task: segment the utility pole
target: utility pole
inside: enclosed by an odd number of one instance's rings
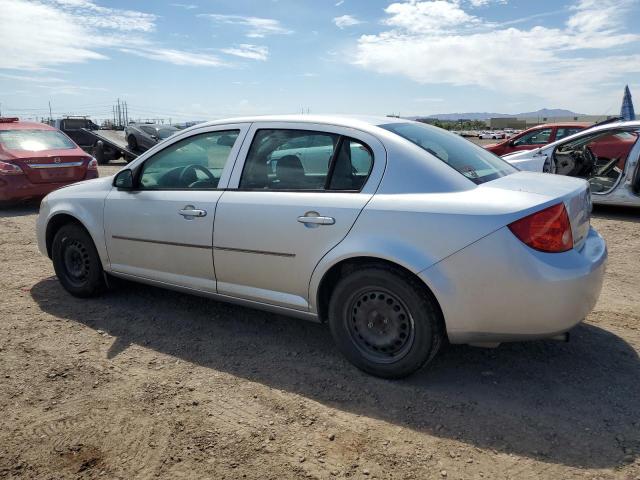
[[[50,115],[49,119],[50,123],[53,119],[52,120],[52,115],[51,102],[49,101],[48,103],[49,107],[49,111]]]

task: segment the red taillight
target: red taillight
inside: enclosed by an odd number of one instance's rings
[[[10,163],[0,161],[0,176],[19,175],[24,174],[23,170],[17,165]]]
[[[563,202],[530,215],[510,224],[509,227],[516,237],[530,247],[540,251],[555,253],[567,251],[573,248],[573,241],[570,221]]]
[[[98,168],[98,164],[96,159],[91,157],[90,160],[87,165],[87,169],[90,170],[97,170]]]

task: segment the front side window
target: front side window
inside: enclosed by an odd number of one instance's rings
[[[311,191],[326,190],[359,191],[367,180],[373,164],[373,157],[369,148],[357,140],[330,133],[299,130],[271,129],[263,129],[256,132],[243,169],[239,187],[243,189],[288,190],[307,190]]]
[[[525,134],[513,142],[513,146],[530,145],[543,145],[549,143],[550,137],[552,132],[552,128],[544,128],[546,129],[536,130]]]
[[[228,130],[200,134],[179,141],[167,147],[150,158],[144,163],[140,177],[139,184],[139,189],[217,189],[222,172],[239,134],[239,130]]]
[[[417,145],[432,155],[450,166],[470,180],[477,184],[483,183],[514,173],[517,169],[495,155],[465,139],[459,136],[448,132],[440,128],[420,123],[394,123],[386,125],[380,125],[380,127],[392,132]]]
[[[66,149],[73,149],[77,146],[67,136],[56,130],[0,130],[0,143],[8,150],[37,151]]]

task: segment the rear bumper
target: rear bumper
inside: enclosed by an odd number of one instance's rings
[[[483,343],[516,341],[551,337],[569,330],[582,321],[595,305],[601,290],[607,258],[606,241],[592,228],[581,249],[555,254],[539,252],[528,247],[520,241],[505,227],[478,241],[419,274],[422,279],[433,291],[443,311],[449,339],[452,343]]]
[[[6,176],[0,177],[0,201],[7,202],[41,198],[52,191],[75,182],[49,183],[33,183],[29,181],[26,175],[17,175],[13,176]],[[89,170],[83,180],[93,179],[98,177],[98,172],[94,170]]]

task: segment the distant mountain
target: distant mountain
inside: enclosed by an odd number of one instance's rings
[[[424,116],[419,116],[411,117],[412,119],[421,118],[433,118],[441,120],[457,120],[461,119],[476,120],[486,120],[492,118],[517,117],[522,118],[546,118],[569,117],[581,116],[582,114],[563,109],[550,109],[544,108],[537,111],[512,114],[497,113],[491,112],[477,112],[455,113],[447,113]]]

